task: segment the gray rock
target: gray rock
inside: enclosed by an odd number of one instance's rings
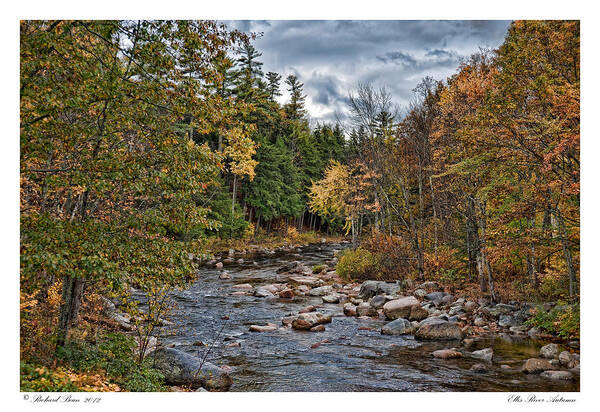
[[[378,313],[376,309],[370,306],[368,302],[363,302],[356,308],[356,312],[358,316],[366,316],[373,317],[378,316]]]
[[[488,362],[491,362],[493,357],[493,350],[490,346],[490,348],[487,348],[472,352],[471,356],[475,358],[484,360]]]
[[[370,280],[364,282],[360,287],[359,294],[359,298],[366,300],[370,298],[379,294],[394,294],[398,293],[401,289],[400,285],[396,283],[391,283],[380,281],[376,281]]]
[[[459,306],[455,306],[451,307],[448,313],[451,317],[452,316],[460,314],[465,313],[464,309],[462,305],[457,305]]]
[[[476,317],[473,324],[479,327],[484,326],[488,323],[481,317]]]
[[[155,362],[154,367],[160,371],[164,376],[167,383],[171,385],[189,385],[193,388],[203,387],[210,390],[226,390],[232,385],[233,381],[226,371],[211,363],[207,362],[202,363],[201,359],[176,349],[168,348],[160,348],[155,351]]]
[[[558,358],[559,360],[561,365],[566,366],[572,361],[574,360],[574,358],[570,352],[566,351],[561,351]]]
[[[260,287],[254,291],[254,296],[264,298],[270,297],[274,297],[274,294],[266,288]]]
[[[333,290],[332,286],[328,285],[324,286],[323,286],[311,289],[309,293],[310,296],[324,296],[330,294]]]
[[[456,324],[439,319],[436,321],[431,321],[420,325],[416,332],[415,337],[419,339],[428,340],[450,340],[455,339],[459,340],[463,338],[463,333],[460,327]]]
[[[436,282],[431,281],[427,281],[418,286],[421,289],[423,289],[427,291],[436,291],[441,289],[440,285]]]
[[[386,318],[393,320],[399,318],[408,318],[410,315],[412,306],[419,305],[419,301],[413,296],[409,296],[387,302],[383,307],[384,315],[385,313]]]
[[[449,305],[453,303],[456,299],[453,295],[449,294],[445,294],[440,300],[442,305]]]
[[[431,292],[424,296],[425,299],[431,301],[435,301],[443,298],[445,294],[446,293],[442,292],[438,291],[439,292]]]
[[[574,379],[574,377],[572,373],[568,371],[543,371],[540,376],[547,379],[558,381],[569,381]]]
[[[413,333],[414,329],[413,325],[407,320],[403,318],[399,318],[382,326],[381,333],[387,335],[394,335],[409,334]]]
[[[553,359],[558,357],[559,352],[558,345],[553,343],[544,346],[540,348],[540,357],[548,359]]]
[[[340,301],[340,295],[336,293],[334,293],[322,297],[323,302],[326,303],[332,303],[332,304],[341,302]]]
[[[512,316],[510,315],[500,315],[499,318],[498,325],[502,327],[505,327],[518,326],[519,322]]]
[[[413,292],[413,295],[419,298],[424,298],[427,293],[424,289],[418,289]]]
[[[476,303],[472,301],[468,301],[464,304],[464,308],[468,313],[472,312],[477,309],[478,306],[477,303]]]
[[[378,295],[373,297],[372,297],[369,302],[369,303],[373,308],[377,309],[382,308],[387,301],[388,301],[386,297],[383,295]]]

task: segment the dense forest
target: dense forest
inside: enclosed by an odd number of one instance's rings
[[[448,79],[425,78],[415,84],[410,106],[399,109],[386,88],[363,83],[348,91],[350,118],[334,124],[310,122],[302,80],[288,73],[262,72],[261,52],[252,45],[255,37],[211,21],[22,21],[20,25],[20,189],[21,375],[27,375],[30,390],[54,390],[65,382],[63,390],[116,390],[161,390],[160,376],[144,363],[145,347],[164,313],[169,292],[195,279],[199,264],[211,259],[218,245],[243,245],[276,239],[292,244],[314,241],[325,236],[347,236],[353,245],[338,259],[337,274],[351,280],[418,281],[433,280],[497,303],[513,300],[561,301],[570,304],[569,327],[578,329],[580,193],[579,157],[580,97],[579,21],[515,21],[498,50],[481,50],[464,61]],[[117,370],[97,369],[130,343],[126,337],[113,333],[100,314],[107,299],[119,300],[132,318],[143,355],[123,361]],[[90,349],[81,342],[101,340],[105,346],[95,344],[95,374],[74,372],[63,365],[78,363]],[[145,312],[130,297],[130,286],[142,291],[150,304]],[[283,105],[279,102],[285,89],[291,98]]]

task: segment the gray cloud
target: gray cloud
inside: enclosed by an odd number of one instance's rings
[[[284,77],[293,73],[304,83],[307,96],[307,108],[310,115],[315,121],[334,121],[336,111],[343,118],[347,113],[347,94],[361,82],[371,82],[375,87],[386,86],[397,103],[402,106],[407,104],[414,88],[424,76],[431,76],[437,79],[444,79],[455,72],[461,59],[477,51],[481,47],[497,48],[502,42],[510,22],[500,21],[325,21],[226,21],[227,26],[247,32],[263,33],[255,41],[255,46],[262,54],[263,70],[278,72]],[[280,101],[285,102],[288,98],[286,91]]]

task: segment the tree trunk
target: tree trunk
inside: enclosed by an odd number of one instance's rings
[[[58,331],[57,347],[61,347],[65,344],[70,326],[72,325],[76,326],[83,293],[84,279],[79,277],[74,277],[68,276],[63,279],[62,302],[60,309]]]
[[[572,255],[570,247],[568,244],[568,241],[565,228],[564,220],[561,215],[559,210],[557,208],[556,213],[559,235],[561,242],[564,256],[568,271],[569,277],[569,297],[573,298],[577,292],[576,279],[576,275],[572,259]]]

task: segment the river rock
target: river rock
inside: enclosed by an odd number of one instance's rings
[[[542,372],[548,370],[552,370],[556,368],[547,361],[549,360],[536,358],[531,358],[526,361],[521,370],[525,373],[529,373],[534,374]]]
[[[416,338],[424,340],[448,340],[457,339],[459,340],[463,338],[463,333],[458,324],[449,322],[439,319],[421,323],[415,334]]]
[[[509,315],[501,315],[499,316],[498,325],[501,327],[506,327],[517,326],[520,324],[519,323],[513,316]]]
[[[362,299],[366,300],[370,298],[379,294],[390,294],[392,295],[397,293],[401,290],[401,286],[396,283],[391,283],[380,281],[369,280],[362,283],[360,287],[359,294],[358,296]]]
[[[310,329],[311,332],[324,332],[326,330],[324,325],[320,324],[315,326],[314,326],[311,328]]]
[[[462,353],[455,350],[449,349],[444,349],[440,350],[437,350],[433,352],[433,356],[436,358],[441,359],[453,359],[460,358],[464,357]]]
[[[312,305],[308,306],[307,306],[300,309],[299,312],[300,314],[305,313],[313,312],[316,311],[317,307],[318,306]]]
[[[388,323],[381,328],[381,333],[387,335],[393,335],[410,334],[414,332],[414,328],[412,324],[407,319],[401,318],[400,318]]]
[[[356,308],[356,312],[358,316],[366,316],[371,317],[378,316],[378,313],[376,309],[370,306],[368,302],[363,302]]]
[[[464,305],[465,312],[466,311],[470,313],[476,310],[478,306],[477,303],[476,303],[472,301],[467,301]]]
[[[294,297],[294,293],[292,289],[287,288],[282,290],[278,293],[279,297],[282,298],[290,299]]]
[[[309,292],[310,297],[311,296],[324,296],[330,294],[333,290],[332,286],[328,285],[324,286],[323,286],[311,289]]]
[[[444,292],[438,291],[436,292],[431,292],[424,296],[424,300],[425,299],[429,301],[435,301],[443,298],[445,294]]]
[[[408,319],[412,321],[421,321],[429,316],[429,312],[425,309],[419,305],[413,305],[411,308],[409,317]]]
[[[558,381],[569,381],[574,379],[574,375],[571,372],[567,371],[551,371],[550,370],[542,372],[540,376],[547,379]]]
[[[282,324],[287,327],[291,327],[292,325],[293,320],[296,319],[296,316],[286,316],[282,318]]]
[[[416,289],[413,293],[414,296],[418,298],[424,298],[424,296],[428,293],[423,289]]]
[[[491,362],[493,357],[493,350],[491,347],[471,352],[471,354],[470,355],[475,358],[484,360],[488,362]]]
[[[574,358],[570,352],[566,351],[561,351],[558,357],[561,365],[566,366],[572,361],[574,360]]]
[[[189,385],[193,388],[203,387],[210,390],[226,390],[232,385],[233,381],[226,371],[209,362],[202,362],[202,360],[196,357],[176,349],[163,347],[158,349],[154,352],[155,360],[154,367],[160,371],[164,376],[168,385]]]
[[[316,312],[307,313],[299,314],[292,322],[292,328],[299,330],[308,330],[315,326],[320,324],[331,323],[331,315],[325,315],[321,313]]]
[[[487,323],[485,319],[481,317],[476,317],[473,323],[476,326],[481,327],[486,325]]]
[[[444,305],[451,305],[456,299],[453,295],[449,294],[445,294],[440,300],[441,304]]]
[[[224,272],[219,275],[219,279],[223,280],[227,280],[232,278],[231,277],[227,272]]]
[[[349,316],[357,316],[357,310],[356,312],[357,306],[351,303],[345,303],[343,307],[343,311],[344,315]]]
[[[372,297],[369,302],[370,306],[376,309],[382,308],[387,301],[386,297],[383,295],[378,295],[373,297]]]
[[[276,325],[271,323],[267,323],[269,324],[263,326],[259,325],[252,325],[249,327],[249,331],[254,332],[269,332],[274,331],[278,329]]]
[[[241,284],[233,285],[232,288],[235,289],[242,289],[246,290],[253,289],[253,286],[247,283],[245,284]]]
[[[558,357],[559,352],[558,345],[553,343],[540,347],[540,357],[548,359],[553,359]]]
[[[227,259],[223,259],[223,263],[226,264],[232,264],[234,262],[233,258],[225,258]]]
[[[218,262],[215,264],[215,268],[220,269],[224,268],[223,267],[223,263],[222,262]]]
[[[387,302],[383,307],[383,311],[386,317],[391,320],[399,318],[408,318],[410,315],[412,306],[419,305],[419,301],[413,296],[409,296]]]
[[[263,298],[272,297],[274,296],[273,293],[263,287],[258,287],[254,292],[254,296]]]
[[[336,293],[334,293],[322,297],[323,302],[332,304],[339,303],[340,301],[340,295]]]
[[[296,283],[300,285],[305,285],[309,287],[315,287],[321,283],[322,281],[319,279],[315,277],[311,276],[293,276],[288,278],[292,283]]]

